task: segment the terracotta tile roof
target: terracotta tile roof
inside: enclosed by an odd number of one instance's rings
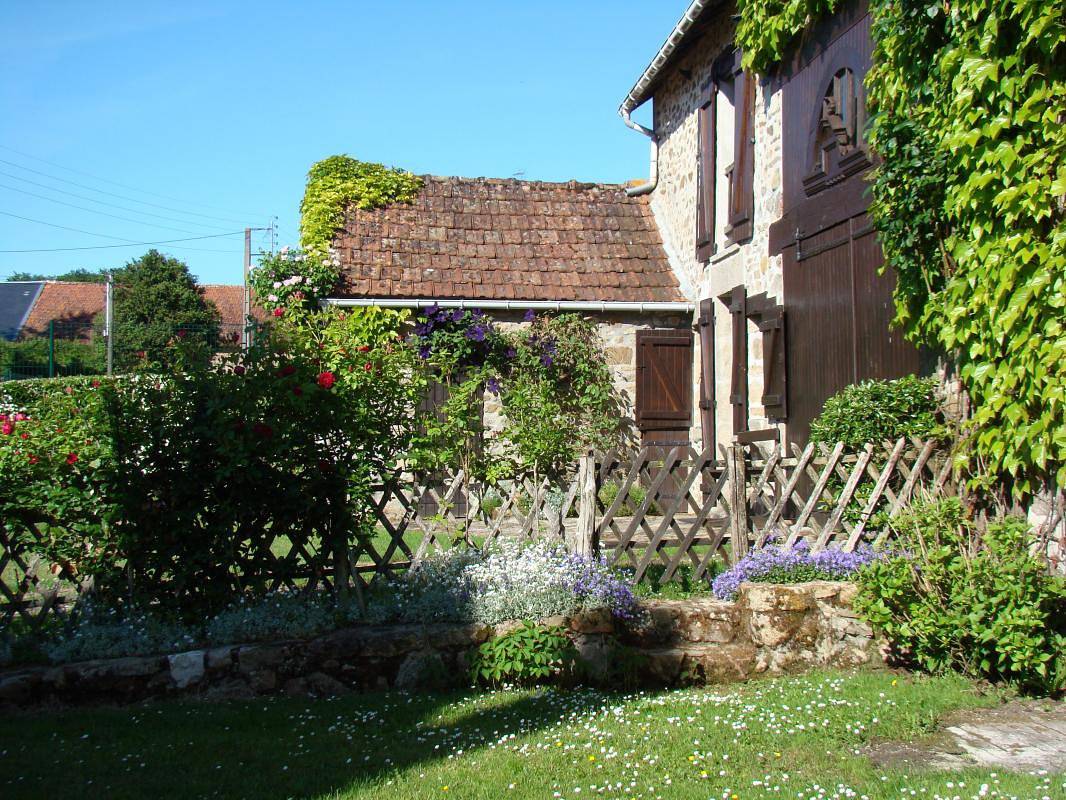
[[[425,186],[414,202],[370,211],[349,209],[345,227],[334,239],[343,272],[338,297],[524,300],[631,301],[683,301],[645,197],[629,198],[621,185],[582,183],[552,183],[497,179],[425,176]]]
[[[205,292],[205,299],[214,303],[220,312],[222,324],[226,326],[242,326],[244,322],[243,311],[243,286],[237,285],[210,285],[203,285]],[[267,318],[265,310],[253,303],[251,310],[253,318],[261,321]]]
[[[49,322],[54,320],[68,329],[72,327],[88,329],[96,317],[104,311],[105,301],[105,285],[97,283],[61,282],[49,281],[43,285],[41,292],[29,314],[23,327],[23,336],[35,336],[47,333]],[[243,326],[243,287],[238,285],[204,285],[205,299],[218,306],[223,326],[238,328]],[[266,319],[265,311],[253,305],[253,315],[258,319]]]
[[[49,281],[44,283],[42,290],[28,316],[23,329],[23,336],[39,336],[47,333],[50,322],[54,320],[57,324],[69,329],[77,329],[82,332],[88,332],[96,316],[104,311],[106,287],[100,283],[64,282]],[[63,336],[70,335],[64,331]]]

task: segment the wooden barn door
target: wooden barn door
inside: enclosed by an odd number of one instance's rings
[[[866,112],[863,82],[871,60],[870,19],[862,0],[853,0],[814,27],[777,77],[782,84],[784,214],[770,228],[770,252],[783,255],[783,302],[786,313],[788,394],[787,439],[801,444],[807,440],[810,424],[828,397],[852,383],[869,378],[895,378],[920,370],[918,352],[892,326],[894,277],[879,274],[884,258],[867,213],[870,202],[867,174],[875,159],[865,140]]]
[[[689,446],[693,407],[693,334],[691,330],[672,329],[668,330],[642,330],[637,332],[636,393],[636,421],[643,445],[653,448],[654,457],[662,458],[675,446]]]

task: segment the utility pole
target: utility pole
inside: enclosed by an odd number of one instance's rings
[[[105,298],[105,325],[106,347],[106,373],[109,377],[113,375],[113,296],[114,284],[113,273],[109,271],[107,275]]]
[[[249,320],[251,312],[250,287],[251,252],[251,240],[252,228],[248,227],[245,230],[244,259],[244,286],[243,309],[243,328],[242,341],[243,347],[246,351],[251,343],[250,339]]]

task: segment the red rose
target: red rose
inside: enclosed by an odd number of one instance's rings
[[[367,361],[364,365],[364,370],[368,372],[372,371],[373,367],[372,363],[368,362]]]
[[[335,383],[336,379],[334,374],[328,371],[324,371],[318,375],[317,383],[320,387],[327,390],[331,388]]]
[[[246,371],[245,367],[241,365],[236,365],[233,370],[234,374],[239,376],[244,375]]]
[[[274,317],[279,318],[284,315],[284,310],[281,308],[275,308],[272,313]]]
[[[277,375],[280,377],[287,377],[293,375],[296,371],[296,367],[291,364],[287,364],[277,371]]]
[[[365,345],[358,348],[359,352],[369,352],[371,349],[371,347]]]
[[[98,388],[101,386],[101,382],[98,380],[93,380],[91,383],[92,388]]]
[[[20,434],[20,438],[24,440],[29,438],[29,434],[28,434],[24,432]]]
[[[187,332],[184,330],[179,330],[176,335],[180,339],[186,338],[185,337]]]
[[[5,421],[0,428],[0,432],[4,435],[11,435],[14,431],[15,427],[13,423],[9,421]]]
[[[269,425],[260,422],[253,425],[253,430],[255,433],[263,438],[269,438],[273,436],[273,429]]]
[[[303,394],[303,390],[301,386],[294,386],[292,389],[292,393],[297,396],[301,396]]]
[[[66,459],[66,463],[69,465],[75,464],[78,460],[78,455],[75,453],[69,453]]]
[[[28,456],[29,463],[32,465],[38,463],[39,459],[36,455],[30,454]]]

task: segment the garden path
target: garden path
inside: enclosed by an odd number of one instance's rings
[[[915,743],[881,742],[871,745],[868,754],[873,761],[887,766],[909,764],[949,769],[977,765],[1020,771],[1046,770],[1050,772],[1066,771],[1066,702],[1044,701],[1016,701],[992,708],[970,710],[949,715],[942,723],[938,734],[929,740]]]

